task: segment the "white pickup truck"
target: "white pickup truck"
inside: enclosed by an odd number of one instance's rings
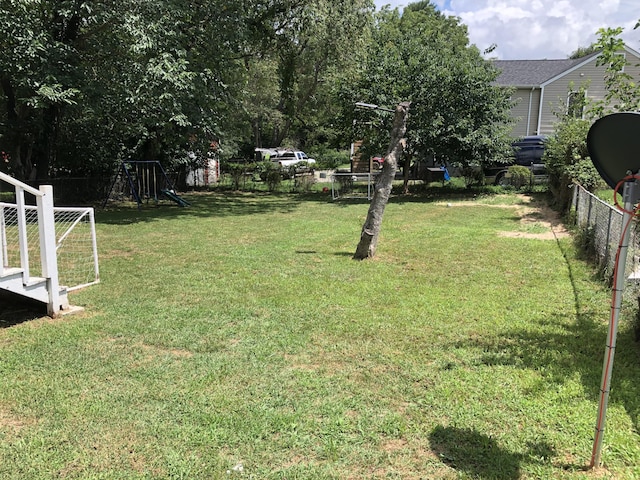
[[[311,165],[317,162],[313,159],[308,157],[305,153],[301,151],[296,151],[288,150],[286,151],[279,151],[274,155],[270,156],[270,161],[278,164],[283,167],[288,167],[300,163],[305,162]]]

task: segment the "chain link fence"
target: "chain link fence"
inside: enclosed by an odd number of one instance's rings
[[[604,278],[610,281],[613,277],[616,256],[623,229],[623,214],[619,209],[603,201],[579,185],[574,185],[572,209],[575,215],[575,222],[581,232],[581,237],[587,250],[595,254],[598,266]],[[634,220],[631,226],[628,252],[625,271],[628,279],[625,292],[625,297],[629,296],[627,292],[636,296],[640,285],[640,260],[638,222]]]

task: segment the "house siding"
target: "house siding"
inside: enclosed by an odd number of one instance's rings
[[[586,90],[588,98],[593,99],[601,99],[605,96],[604,79],[605,67],[597,67],[595,58],[592,61],[544,86],[544,96],[541,107],[540,126],[540,134],[552,134],[555,129],[555,125],[558,121],[558,114],[565,114],[569,92],[584,87]]]
[[[515,88],[512,98],[514,105],[511,112],[515,122],[512,131],[513,138],[537,134],[546,135],[553,134],[558,120],[558,113],[565,113],[569,92],[584,87],[589,100],[594,101],[605,99],[606,91],[604,83],[605,67],[596,66],[598,56],[595,55],[574,61],[505,61],[502,65],[508,67],[504,77],[499,79],[498,84],[507,87]],[[640,81],[640,53],[627,48],[624,53],[628,64],[625,68],[625,72],[632,76],[636,81]],[[535,79],[548,75],[542,84],[535,83]]]
[[[598,67],[596,57],[589,62],[555,80],[544,85],[544,96],[542,100],[540,120],[540,134],[552,134],[558,121],[557,113],[565,113],[568,96],[571,89],[576,90],[583,86],[586,90],[587,96],[591,101],[604,99],[606,92],[604,78],[607,69],[603,66]],[[636,79],[640,78],[640,69],[637,65],[640,61],[638,57],[626,51],[626,57],[629,64],[624,70]]]
[[[517,123],[513,126],[512,137],[520,137],[537,134],[538,120],[540,97],[541,92],[539,88],[518,88],[511,98],[515,103],[511,113]]]

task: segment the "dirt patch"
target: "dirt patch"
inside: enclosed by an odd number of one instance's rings
[[[512,209],[520,219],[521,230],[513,231],[502,231],[497,233],[500,237],[551,240],[568,237],[569,233],[563,224],[559,213],[547,205],[545,201],[528,195],[521,194],[517,196],[517,203],[508,204],[506,203],[483,203],[483,201],[465,201],[446,204],[449,207],[464,207],[479,206],[493,208]]]
[[[545,240],[551,240],[568,237],[570,235],[562,222],[559,213],[554,210],[545,203],[540,201],[532,202],[529,196],[529,204],[525,205],[520,205],[515,208],[516,213],[520,218],[520,223],[524,231],[513,231],[499,232],[500,236],[512,238],[523,238]],[[539,232],[529,232],[526,230],[533,227],[545,231]]]
[[[29,419],[20,418],[16,416],[8,409],[4,408],[0,405],[0,431],[5,431],[12,434],[17,434],[24,428],[35,424],[35,420]]]

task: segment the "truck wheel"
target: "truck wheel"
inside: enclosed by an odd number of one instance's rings
[[[510,183],[508,183],[508,179],[506,176],[506,172],[501,172],[496,175],[494,185],[501,186],[506,186]]]

